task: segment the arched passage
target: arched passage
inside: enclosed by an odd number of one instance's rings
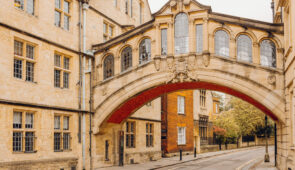
[[[112,123],[120,123],[139,108],[147,102],[156,98],[160,96],[165,93],[169,93],[180,90],[199,89],[204,89],[218,91],[229,94],[244,100],[255,106],[276,121],[278,120],[278,117],[270,110],[258,101],[247,95],[238,91],[221,85],[205,82],[183,82],[185,83],[164,84],[147,90],[139,94],[134,96],[127,101],[116,109],[111,115],[107,121],[107,122]]]
[[[119,124],[127,118],[138,109],[146,103],[160,96],[165,93],[169,93],[174,91],[192,89],[205,89],[223,92],[240,98],[252,104],[261,110],[275,120],[284,123],[285,119],[284,111],[284,100],[279,95],[268,88],[256,82],[251,81],[248,79],[232,74],[217,71],[213,73],[203,70],[198,72],[197,76],[199,81],[176,83],[166,83],[167,77],[167,73],[163,72],[160,72],[149,74],[127,84],[122,88],[109,94],[97,105],[94,117],[94,133],[99,133],[99,128],[105,123],[114,123]]]

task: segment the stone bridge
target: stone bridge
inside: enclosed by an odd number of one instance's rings
[[[240,98],[256,106],[278,123],[278,136],[283,133],[282,127],[286,122],[285,113],[283,59],[283,25],[275,24],[231,16],[212,12],[210,7],[202,5],[193,0],[173,1],[167,3],[160,11],[154,14],[154,19],[115,38],[102,44],[94,45],[95,57],[94,96],[94,134],[101,134],[104,126],[110,123],[115,124],[121,123],[144,104],[166,93],[186,89],[206,89],[220,91]],[[283,155],[285,138],[278,139],[279,155]]]

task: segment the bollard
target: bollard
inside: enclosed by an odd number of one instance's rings
[[[182,161],[182,149],[180,149],[180,161]]]
[[[196,158],[197,153],[196,148],[195,146],[194,151],[194,157]]]

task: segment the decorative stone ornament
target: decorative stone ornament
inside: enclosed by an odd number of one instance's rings
[[[190,4],[190,0],[183,0],[184,5],[187,6]]]
[[[169,69],[172,69],[174,61],[174,56],[167,56],[167,65]]]
[[[186,58],[181,57],[177,59],[173,66],[173,68],[169,69],[170,73],[167,79],[166,83],[179,83],[185,82],[198,81],[197,76],[191,71],[188,68],[187,60],[184,59]]]
[[[107,94],[108,89],[107,86],[104,86],[101,90],[102,96],[106,96]]]
[[[270,74],[267,79],[267,82],[271,85],[275,85],[276,81],[276,76],[272,74]]]
[[[160,56],[155,56],[154,60],[154,64],[157,71],[159,71],[160,70],[161,58]]]
[[[203,54],[203,65],[206,67],[208,67],[210,63],[210,53],[207,51],[206,50]]]
[[[176,0],[172,0],[171,2],[170,0],[170,5],[171,7],[175,7],[177,4]]]
[[[188,57],[188,70],[193,70],[195,66],[195,61],[196,55],[194,54],[190,54]]]

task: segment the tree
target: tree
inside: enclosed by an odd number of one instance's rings
[[[265,114],[261,111],[252,105],[240,99],[233,97],[232,97],[230,101],[226,107],[229,108],[229,109],[221,113],[221,115],[216,118],[213,122],[215,126],[222,128],[226,130],[225,137],[228,138],[237,138],[237,139],[243,136],[250,136],[262,134],[264,133],[265,123]],[[269,122],[268,130],[270,134],[273,127],[273,125],[272,121],[269,121]]]

